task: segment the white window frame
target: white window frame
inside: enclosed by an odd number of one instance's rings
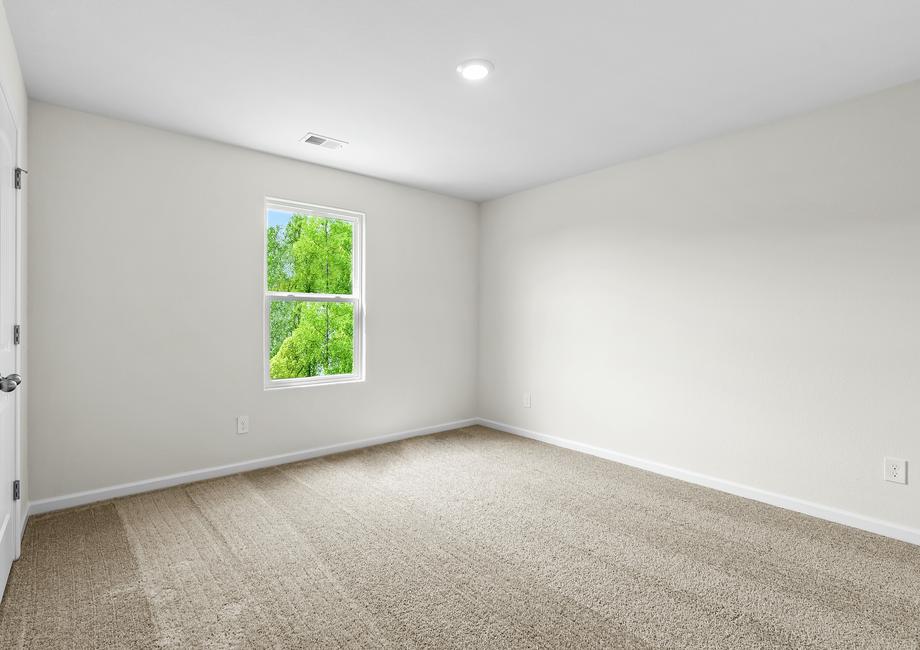
[[[263,208],[262,251],[263,273],[262,283],[263,301],[263,378],[265,390],[274,389],[347,383],[364,381],[365,373],[364,338],[365,305],[364,292],[364,213],[270,197],[266,197]],[[343,295],[268,291],[267,264],[267,242],[268,214],[270,209],[275,209],[346,221],[352,223],[352,295]],[[270,375],[270,304],[274,301],[322,302],[352,303],[354,316],[353,343],[353,370],[351,374],[284,379],[272,379]]]

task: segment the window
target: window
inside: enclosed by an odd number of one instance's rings
[[[363,214],[359,213],[275,199],[267,199],[265,207],[265,229],[264,338],[265,362],[264,379],[266,388],[321,384],[363,380]]]

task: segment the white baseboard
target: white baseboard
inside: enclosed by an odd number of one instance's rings
[[[914,544],[920,545],[920,529],[908,527],[843,510],[714,477],[563,438],[535,432],[500,422],[479,418],[477,423],[494,429],[592,455],[663,475],[797,512]]]
[[[35,515],[124,496],[146,492],[189,483],[308,459],[449,430],[472,425],[478,422],[477,418],[461,420],[344,443],[261,458],[253,460],[179,473],[145,480],[32,501],[26,509],[28,515]]]
[[[915,544],[920,546],[920,530],[800,499],[764,490],[645,459],[555,436],[540,433],[503,423],[482,418],[472,418],[360,440],[181,473],[103,488],[38,500],[23,505],[21,513],[21,531],[25,531],[25,525],[29,516],[159,489],[308,459],[478,424],[509,433],[603,458],[663,475],[844,525]]]

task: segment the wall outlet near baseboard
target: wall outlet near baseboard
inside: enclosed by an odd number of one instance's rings
[[[884,478],[886,481],[900,484],[907,484],[907,461],[902,459],[887,457],[884,460]]]
[[[237,417],[237,434],[248,434],[250,430],[250,421],[249,416],[242,415]]]
[[[522,406],[525,408],[531,408],[531,392],[525,392],[522,396]]]

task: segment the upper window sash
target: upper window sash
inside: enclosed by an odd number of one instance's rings
[[[297,277],[288,277],[285,284],[292,283],[286,290],[281,290],[277,284],[273,286],[266,267],[264,291],[269,294],[361,296],[361,285],[364,276],[362,259],[364,236],[362,230],[364,214],[358,212],[301,203],[268,197],[265,201],[265,210],[266,220],[272,211],[283,212],[310,218],[326,219],[333,222],[346,223],[350,226],[350,274],[345,276],[333,274],[329,279],[333,279],[333,286],[298,286]],[[346,292],[331,294],[341,286],[340,279],[349,278],[350,290]],[[309,288],[322,290],[317,292],[302,291]],[[336,259],[332,252],[327,261]],[[339,272],[345,270],[338,266]],[[340,231],[340,236],[345,234]]]

